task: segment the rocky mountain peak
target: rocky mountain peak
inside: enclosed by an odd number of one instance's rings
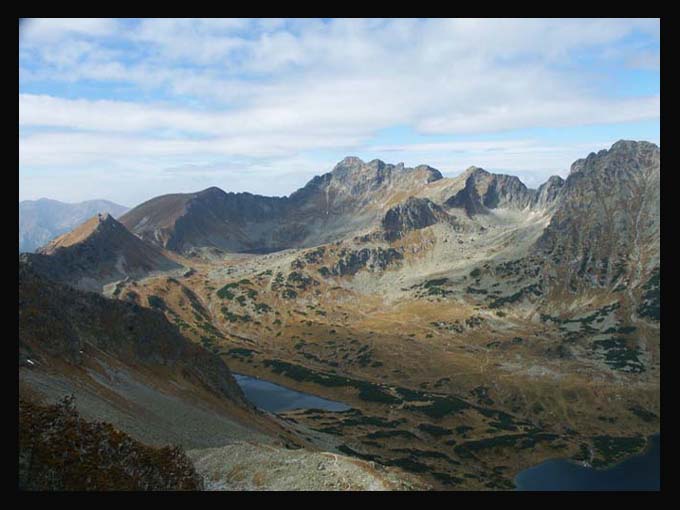
[[[481,177],[490,176],[491,174],[487,171],[482,168],[473,165],[469,167],[460,175],[465,178],[474,177]]]
[[[363,160],[358,157],[354,156],[347,156],[337,164],[336,165],[336,169],[337,167],[360,166],[366,164]]]
[[[38,249],[37,253],[45,254],[49,255],[58,249],[81,243],[95,236],[105,236],[109,233],[120,228],[124,229],[124,227],[108,213],[99,213],[94,216],[70,232],[58,237],[46,245]]]
[[[369,162],[366,165],[372,168],[379,169],[386,167],[386,163],[379,159],[374,159]],[[402,163],[402,167],[403,169],[403,165]]]
[[[580,172],[601,171],[607,171],[608,169],[625,168],[634,168],[638,169],[652,165],[660,166],[660,148],[655,144],[650,142],[642,141],[619,140],[611,146],[609,150],[604,149],[596,153],[592,152],[585,158],[575,161],[572,165],[570,171],[570,176]]]
[[[338,177],[342,177],[358,170],[366,166],[365,162],[359,158],[354,156],[348,156],[336,164],[330,173],[334,176]]]
[[[26,258],[38,272],[56,281],[61,281],[75,287],[99,292],[105,284],[128,276],[139,277],[153,271],[176,269],[181,266],[167,258],[157,247],[142,240],[135,236],[109,214],[102,213],[94,216],[72,231],[58,237]]]
[[[106,212],[102,213],[98,213],[96,219],[97,217],[97,225],[98,229],[114,229],[119,227],[124,228],[111,214]]]
[[[461,176],[465,179],[465,187],[446,201],[445,206],[450,207],[463,208],[468,216],[487,213],[489,208],[506,207],[521,209],[530,205],[534,192],[530,190],[515,176],[499,174],[493,174],[481,168],[473,166],[467,169]]]
[[[212,186],[201,191],[197,193],[197,196],[202,197],[224,197],[227,193],[220,188],[215,186]]]
[[[428,165],[422,164],[417,166],[413,169],[416,173],[421,174],[425,177],[425,182],[430,183],[444,178],[440,171]]]
[[[422,164],[413,168],[405,167],[403,162],[396,164],[389,164],[379,159],[374,159],[367,163],[357,157],[350,156],[345,158],[336,165],[330,173],[334,180],[344,181],[358,177],[365,178],[382,179],[388,176],[422,175],[428,183],[443,178],[442,174],[436,169],[427,165]]]
[[[565,183],[564,179],[556,175],[550,177],[547,181],[540,186],[536,192],[532,201],[532,205],[539,208],[545,208],[555,203]]]
[[[632,287],[644,281],[644,275],[657,268],[659,257],[658,247],[660,215],[659,204],[660,190],[660,148],[652,143],[621,140],[607,150],[603,150],[576,161],[560,192],[560,197],[550,223],[537,242],[537,246],[550,256],[546,259],[557,265],[569,263],[571,272],[568,284],[571,291],[596,285],[603,287]]]

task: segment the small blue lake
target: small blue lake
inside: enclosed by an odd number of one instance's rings
[[[321,409],[331,411],[344,411],[350,409],[346,404],[326,399],[313,395],[293,390],[280,385],[248,376],[234,373],[234,377],[248,399],[256,406],[267,411],[275,413],[296,409],[305,408]]]
[[[519,473],[515,479],[517,491],[660,491],[660,433],[651,437],[648,449],[644,453],[627,459],[608,470],[598,470],[580,465],[566,460],[549,460]]]

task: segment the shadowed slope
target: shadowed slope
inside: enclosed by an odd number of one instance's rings
[[[21,254],[22,259],[30,263],[39,272],[51,278],[85,290],[101,291],[102,287],[108,283],[126,278],[139,278],[155,271],[168,271],[182,267],[165,256],[159,248],[143,241],[132,234],[109,214],[100,214],[82,224],[72,231],[60,236],[38,250],[37,254]]]

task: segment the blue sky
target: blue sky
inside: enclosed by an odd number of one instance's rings
[[[210,186],[269,195],[287,195],[317,175],[331,170],[336,162],[349,155],[412,166],[426,162],[447,176],[455,176],[471,165],[519,176],[531,188],[555,174],[566,176],[573,161],[622,139],[660,141],[659,21],[655,19],[481,20],[468,19],[304,20],[254,19],[38,19],[25,21],[20,30],[20,139],[19,200],[47,197],[70,202],[102,197],[129,206],[163,193],[196,191]]]

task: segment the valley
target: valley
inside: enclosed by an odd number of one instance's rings
[[[516,177],[492,174],[475,167],[452,179],[425,165],[413,168],[349,157],[287,198],[225,193],[215,188],[188,195],[168,195],[145,202],[116,220],[106,215],[55,240],[36,254],[22,254],[22,262],[44,277],[85,291],[97,291],[103,299],[162,315],[179,334],[235,371],[351,406],[342,412],[307,409],[262,414],[257,437],[241,433],[238,439],[260,443],[272,433],[287,444],[396,469],[427,487],[444,490],[510,490],[518,472],[552,458],[571,458],[604,468],[646,448],[646,438],[660,431],[660,254],[659,195],[660,149],[651,143],[623,141],[574,163],[568,179],[552,178],[537,190],[527,189]],[[194,449],[220,447],[218,439],[200,439],[210,428],[197,427],[186,442],[191,458],[206,458]],[[56,384],[28,365],[20,370],[21,382],[33,391]],[[241,404],[239,426],[247,428],[253,410]],[[54,364],[51,377],[64,377],[62,365]],[[126,425],[130,432],[145,428],[143,424]],[[185,386],[188,396],[204,391]],[[153,382],[168,376],[153,373]]]

